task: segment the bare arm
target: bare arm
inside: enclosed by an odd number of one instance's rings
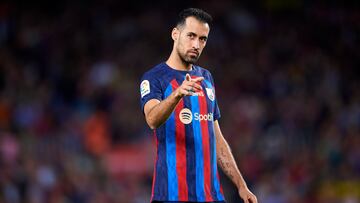
[[[240,197],[244,200],[245,203],[257,203],[257,201],[256,196],[252,193],[250,191],[247,186],[245,181],[242,176],[238,168],[229,146],[222,134],[218,121],[215,121],[214,123],[216,140],[216,144],[217,162],[220,166],[223,171],[231,180],[236,186],[238,189]]]
[[[172,92],[172,94],[161,102],[156,99],[152,99],[147,102],[144,107],[144,112],[146,121],[151,129],[155,129],[162,125],[168,118],[175,108],[178,103],[182,98],[182,97],[192,95],[193,93],[202,90],[201,86],[197,82],[203,81],[204,77],[200,77],[193,79],[187,73],[186,78],[180,86],[176,90]]]

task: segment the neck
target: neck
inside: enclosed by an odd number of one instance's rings
[[[192,69],[192,65],[191,63],[187,63],[182,60],[181,60],[180,56],[173,51],[170,56],[166,62],[167,65],[176,70],[187,71],[191,71]]]

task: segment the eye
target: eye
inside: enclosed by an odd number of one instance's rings
[[[188,33],[187,37],[188,36],[190,38],[194,38],[196,35],[193,33]]]
[[[199,38],[202,42],[206,42],[207,41],[207,37],[201,37]]]

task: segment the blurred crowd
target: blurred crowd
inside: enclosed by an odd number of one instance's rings
[[[360,38],[360,22],[359,7],[354,5],[331,2],[290,0],[286,1],[270,0],[259,3],[247,1],[240,4],[230,1],[210,1],[180,2],[176,5],[166,1],[154,2],[124,2],[112,0],[99,1],[94,0],[50,2],[40,4],[13,1],[0,3],[0,203],[141,203],[150,201],[152,174],[155,149],[152,133],[146,125],[139,104],[139,81],[142,74],[156,64],[166,60],[172,48],[170,33],[178,12],[188,6],[202,7],[214,17],[208,43],[198,64],[210,70],[214,76],[217,96],[222,116],[220,123],[246,181],[261,203],[360,203]],[[222,183],[228,203],[240,202],[236,189],[222,173]]]

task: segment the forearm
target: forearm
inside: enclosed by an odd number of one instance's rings
[[[167,98],[160,102],[159,100],[153,99],[147,102],[144,107],[144,111],[147,123],[151,129],[155,129],[161,126],[168,118],[174,110],[176,106],[179,102],[184,96],[190,96],[194,93],[202,90],[200,83],[205,78],[201,77],[196,77],[193,80],[189,74],[186,74],[185,79],[180,86],[167,97]]]
[[[179,102],[182,97],[178,95],[178,94],[175,90],[170,96],[156,105],[151,109],[146,117],[147,122],[151,129],[155,129],[162,125],[168,118],[174,110],[176,106]]]
[[[238,189],[245,188],[247,187],[246,183],[241,174],[238,168],[229,146],[225,139],[223,137],[219,137],[221,138],[217,140],[217,162],[223,171],[231,180],[237,187]]]

